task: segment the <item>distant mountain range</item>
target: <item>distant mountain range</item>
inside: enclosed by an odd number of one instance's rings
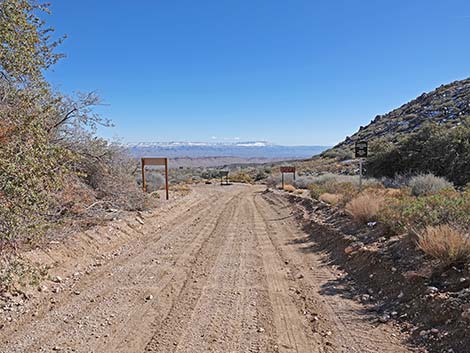
[[[163,156],[171,158],[192,158],[236,157],[238,161],[245,159],[253,161],[255,159],[271,160],[311,158],[313,156],[317,155],[328,148],[328,146],[283,146],[274,144],[264,141],[243,141],[245,142],[226,143],[214,142],[147,142],[131,143],[127,144],[131,154],[136,157],[149,156]]]

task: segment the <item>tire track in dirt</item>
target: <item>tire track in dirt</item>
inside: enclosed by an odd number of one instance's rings
[[[216,206],[216,210],[224,210],[226,198],[219,198],[209,195],[194,204],[205,206],[197,208],[178,224],[174,224],[174,220],[170,220],[168,227],[163,229],[163,235],[155,238],[149,237],[131,245],[126,254],[98,271],[88,278],[86,276],[74,290],[80,290],[82,294],[78,296],[65,292],[61,297],[53,300],[60,301],[61,305],[55,306],[47,303],[43,309],[43,315],[32,322],[28,323],[30,335],[20,338],[21,344],[15,342],[14,337],[9,337],[1,342],[11,341],[12,343],[6,352],[40,351],[48,347],[70,347],[82,336],[87,337],[87,346],[77,347],[75,351],[86,351],[93,346],[95,341],[99,344],[99,339],[108,333],[102,332],[106,327],[94,325],[93,321],[106,322],[110,315],[108,308],[113,309],[119,302],[126,307],[130,307],[143,298],[137,285],[149,271],[155,271],[155,277],[167,277],[171,272],[164,273],[149,262],[156,257],[151,253],[160,247],[164,249],[159,255],[167,255],[172,266],[176,260],[172,252],[179,241],[180,248],[184,249],[193,242],[192,234],[203,237],[211,222],[199,218],[204,214],[213,215],[212,209]],[[51,330],[60,333],[51,340],[50,334]],[[122,307],[120,311],[110,314],[118,319],[122,311]],[[129,319],[124,319],[120,324],[125,326]],[[135,267],[141,270],[137,273],[132,273]],[[73,320],[77,325],[68,325]],[[70,335],[71,330],[74,336],[72,341]],[[108,276],[115,273],[122,276]],[[173,234],[179,235],[178,238],[170,236]],[[181,213],[173,218],[181,218]],[[138,305],[142,311],[146,308]],[[188,227],[197,220],[193,227]],[[129,302],[128,297],[135,298]],[[132,275],[130,279],[126,272]],[[202,226],[201,230],[196,229]],[[167,245],[172,242],[172,246]]]
[[[143,235],[121,247],[119,255],[68,287],[63,292],[46,297],[40,312],[33,318],[30,313],[0,332],[0,353],[51,352],[55,346],[62,352],[103,353],[141,353],[146,352],[175,353],[255,353],[402,353],[409,352],[379,326],[374,326],[362,312],[360,304],[339,296],[322,292],[323,286],[336,278],[337,273],[323,262],[321,254],[304,251],[302,241],[307,235],[299,229],[293,219],[292,209],[285,199],[278,195],[261,193],[262,187],[234,185],[230,187],[196,187],[193,196],[166,210],[156,217],[147,219],[141,228]],[[47,301],[50,297],[57,301],[54,305]]]
[[[186,329],[191,318],[191,314],[196,306],[208,281],[209,275],[220,253],[224,243],[227,241],[227,235],[230,231],[229,226],[233,224],[233,220],[237,213],[237,206],[242,198],[242,194],[237,194],[235,198],[232,198],[218,218],[216,223],[212,230],[208,235],[195,256],[188,271],[187,276],[183,276],[176,278],[170,289],[173,295],[169,297],[168,310],[163,310],[162,320],[158,319],[154,324],[155,336],[150,340],[145,348],[145,352],[175,352],[183,334]]]
[[[226,240],[211,273],[201,296],[194,310],[186,331],[180,339],[176,352],[267,352],[269,348],[269,337],[264,333],[269,321],[265,314],[267,301],[266,280],[259,269],[262,265],[249,219],[250,212],[246,194],[238,205],[231,224],[227,230]]]
[[[322,347],[322,340],[312,335],[307,322],[304,316],[300,314],[295,302],[291,298],[290,284],[286,276],[285,265],[271,241],[268,228],[260,211],[254,201],[253,194],[250,197],[251,208],[253,211],[253,224],[255,233],[258,239],[261,251],[268,284],[270,301],[272,306],[273,314],[273,324],[277,339],[276,340],[275,349],[279,352],[294,352],[298,353],[309,352],[323,352]]]
[[[296,280],[296,298],[298,305],[308,315],[317,317],[320,312],[324,327],[313,326],[313,330],[323,334],[331,332],[330,341],[335,340],[334,344],[324,345],[328,352],[355,353],[395,353],[411,351],[400,344],[397,339],[390,336],[394,333],[382,331],[380,326],[372,325],[369,318],[362,313],[364,308],[358,303],[336,295],[321,295],[322,286],[337,278],[333,270],[324,264],[319,254],[304,252],[297,241],[308,236],[299,229],[293,219],[292,209],[285,199],[274,194],[254,195],[254,202],[262,215],[272,243],[280,257],[288,264],[290,274],[293,281],[301,276],[301,280]]]

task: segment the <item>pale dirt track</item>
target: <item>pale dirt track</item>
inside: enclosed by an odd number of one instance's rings
[[[33,315],[31,311],[0,330],[0,353],[37,352],[82,352],[87,353],[182,352],[322,352],[369,353],[409,352],[399,342],[392,327],[375,323],[361,313],[362,307],[357,303],[339,296],[320,294],[322,286],[339,274],[321,261],[321,254],[303,251],[302,239],[306,236],[295,224],[291,209],[283,198],[274,194],[264,194],[262,187],[233,185],[225,187],[215,186],[195,187],[192,193],[167,211],[145,220],[140,239],[123,244],[118,255],[59,293],[46,295]]]

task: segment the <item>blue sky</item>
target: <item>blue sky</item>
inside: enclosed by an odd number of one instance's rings
[[[66,1],[52,0],[52,15],[45,19],[60,33],[69,37],[59,49],[68,56],[46,74],[56,88],[69,93],[76,91],[98,91],[106,104],[98,110],[115,122],[115,128],[99,130],[103,136],[128,141],[160,141],[183,140],[197,141],[224,140],[264,140],[287,145],[331,145],[356,131],[359,126],[366,124],[378,114],[382,114],[441,84],[470,76],[470,2],[466,0],[323,0],[156,0],[126,1],[92,0]]]

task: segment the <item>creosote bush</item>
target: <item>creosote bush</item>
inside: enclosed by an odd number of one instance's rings
[[[470,253],[470,236],[459,229],[447,224],[435,226],[427,226],[418,237],[418,245],[420,249],[428,255],[439,260],[446,265],[456,264],[468,260]]]

